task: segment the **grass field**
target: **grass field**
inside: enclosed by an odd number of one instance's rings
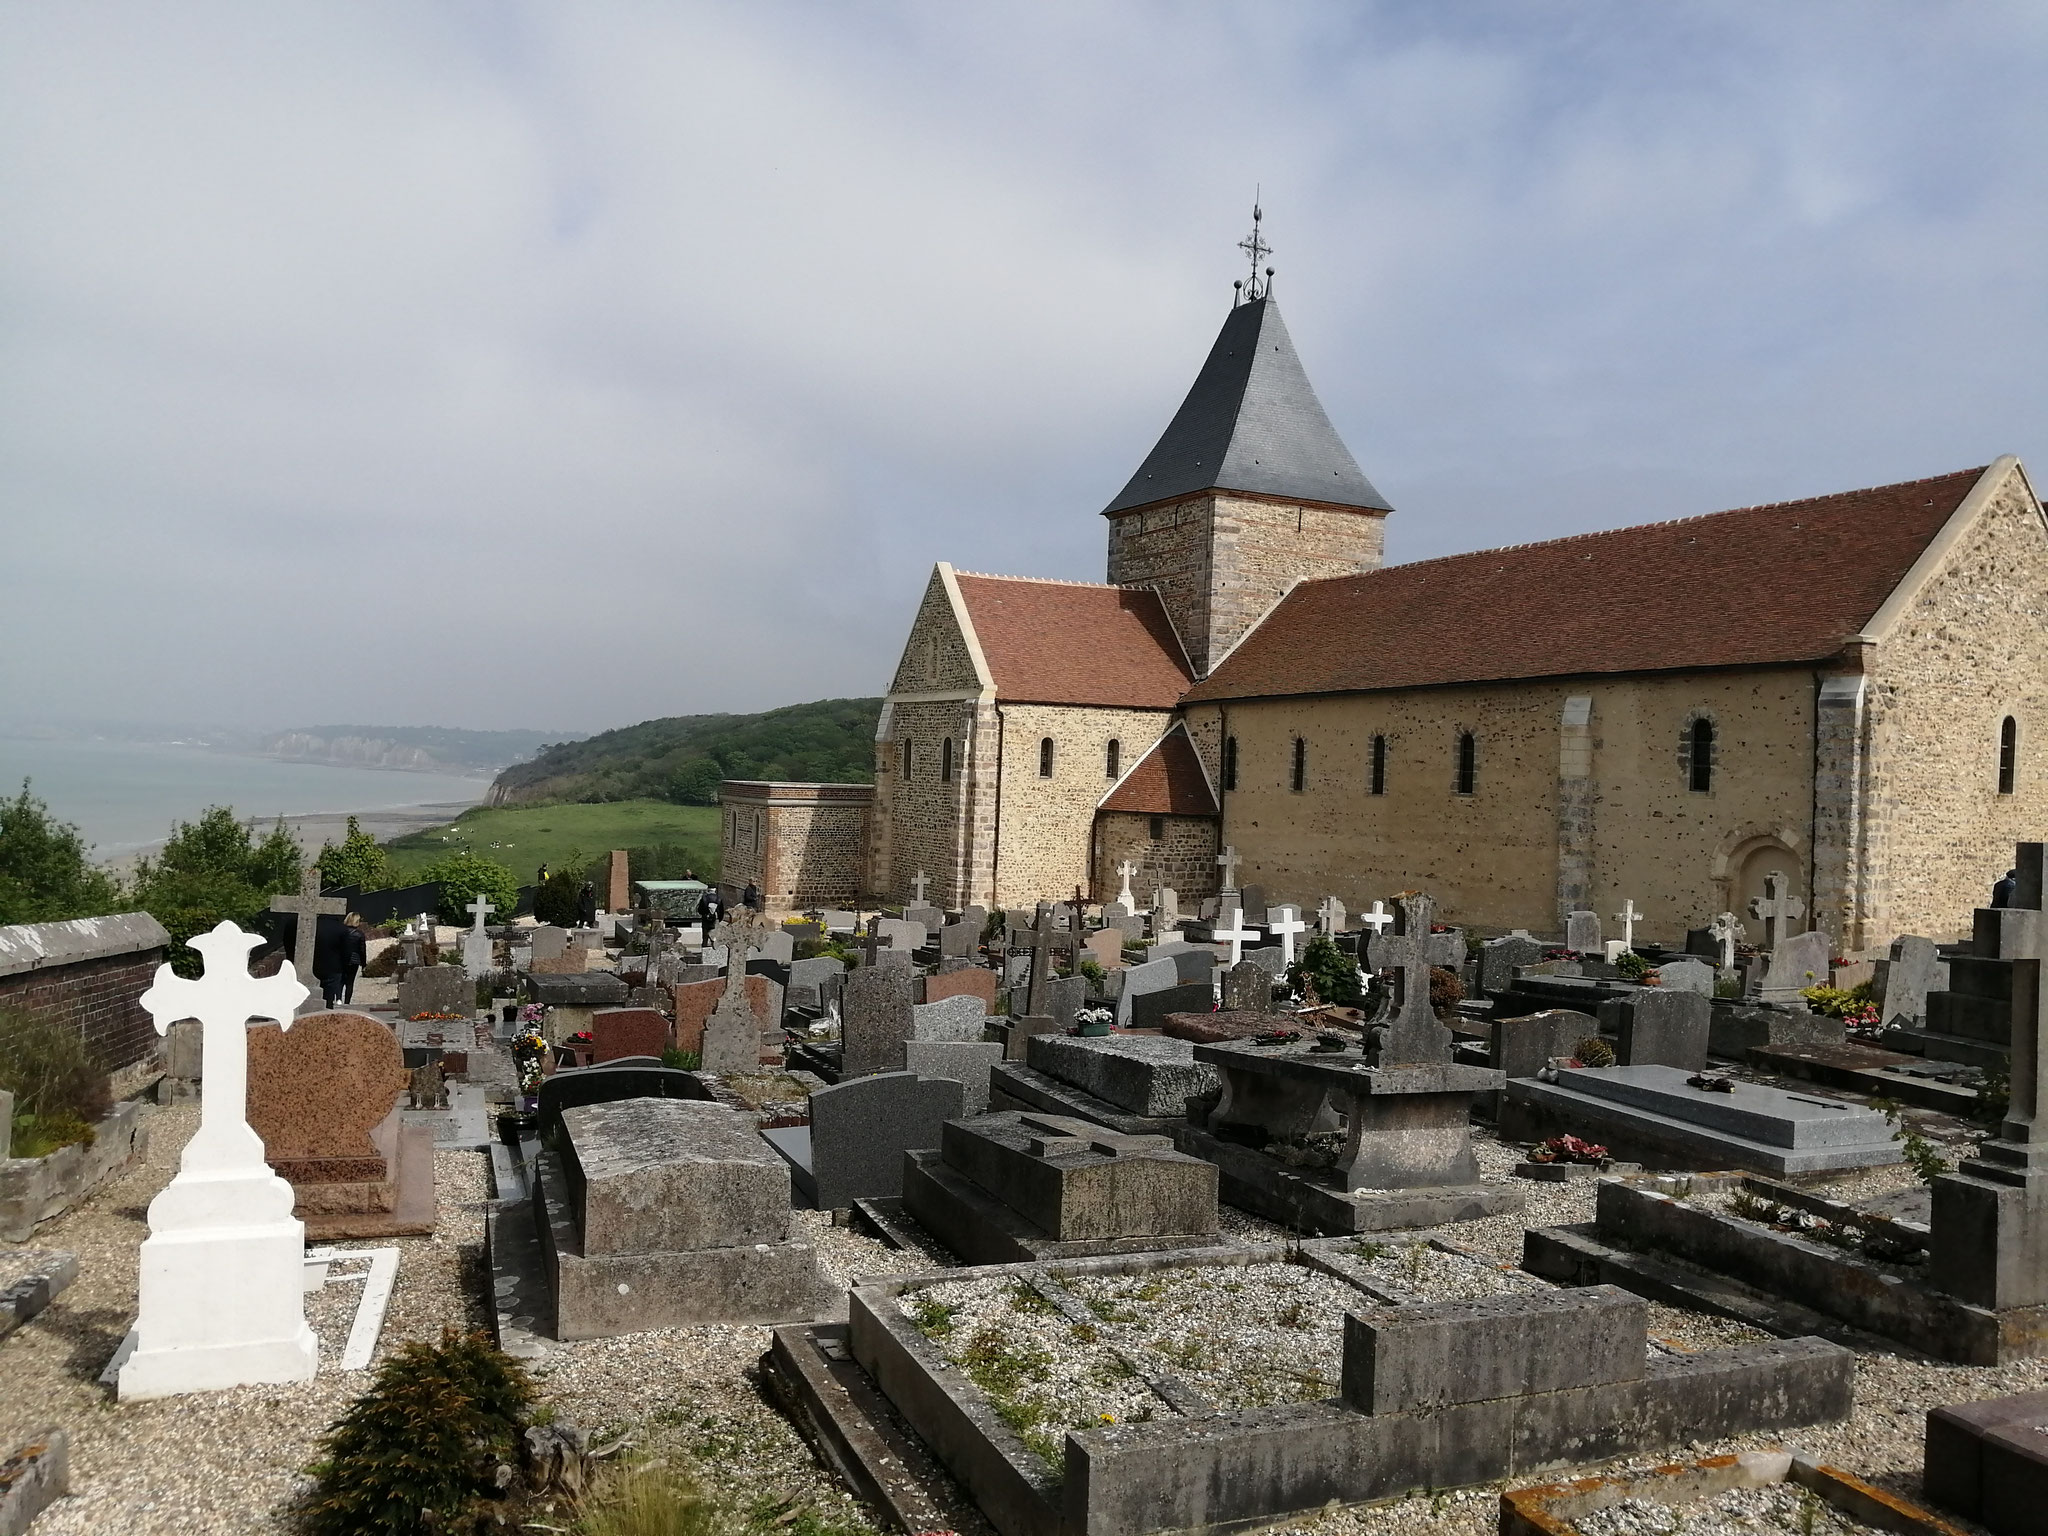
[[[495,809],[474,807],[452,823],[410,834],[385,845],[398,872],[404,878],[448,853],[465,849],[508,866],[522,885],[532,882],[541,863],[557,869],[570,862],[588,863],[613,849],[681,846],[699,878],[712,878],[718,869],[720,812],[716,807],[683,806],[653,799],[595,804],[569,804]]]

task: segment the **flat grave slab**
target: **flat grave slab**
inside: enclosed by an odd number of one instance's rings
[[[1029,1041],[1026,1062],[1041,1073],[1071,1085],[1136,1117],[1175,1119],[1185,1117],[1188,1097],[1215,1093],[1220,1081],[1215,1067],[1195,1060],[1192,1043],[1168,1038],[1125,1034],[1094,1037],[1043,1035]]]

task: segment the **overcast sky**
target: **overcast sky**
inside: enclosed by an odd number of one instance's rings
[[[1387,542],[1394,561],[1947,472],[2009,451],[2048,465],[2048,6],[1972,3],[1022,4],[230,4],[0,3],[0,717],[601,729],[649,717],[882,691],[930,564],[1100,581],[1106,540],[1100,516],[1177,406],[1228,307],[1254,187],[1262,183],[1279,301],[1334,423],[1395,510]]]

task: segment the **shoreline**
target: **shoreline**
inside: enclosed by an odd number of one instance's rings
[[[467,810],[484,803],[481,797],[474,801],[445,801],[349,812],[319,812],[285,815],[282,819],[310,860],[324,844],[339,844],[346,835],[348,817],[354,815],[362,829],[383,843],[413,832],[450,823]],[[162,851],[165,839],[145,846],[127,849],[99,865],[125,879],[139,859]],[[269,822],[260,822],[259,834],[268,829]]]

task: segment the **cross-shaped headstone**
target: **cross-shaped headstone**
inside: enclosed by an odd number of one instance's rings
[[[308,865],[302,871],[300,889],[296,895],[277,895],[270,898],[269,911],[280,913],[290,913],[295,916],[294,969],[301,984],[310,992],[314,982],[312,967],[317,920],[320,915],[343,915],[347,910],[347,902],[340,898],[321,898],[320,893],[320,871],[317,865]]]
[[[1237,889],[1235,872],[1242,859],[1233,846],[1226,846],[1216,857],[1215,863],[1223,870],[1222,890],[1233,891]]]
[[[1022,1014],[1013,1004],[1011,1010],[1013,1017],[1035,1013],[1047,995],[1044,989],[1049,979],[1055,930],[1051,907],[1045,903],[1038,903],[1034,926],[1024,932],[1021,941],[1012,933],[1011,944],[1022,943],[1031,953],[1027,984],[1027,1004]]]
[[[498,910],[480,892],[464,909],[473,915],[473,933],[483,933],[486,916]]]
[[[1636,911],[1632,898],[1626,900],[1622,911],[1616,914],[1616,919],[1623,924],[1622,943],[1625,949],[1633,948],[1633,927],[1635,922],[1645,915]]]
[[[1290,904],[1268,910],[1267,930],[1280,937],[1282,948],[1282,966],[1292,966],[1295,960],[1295,935],[1306,931],[1308,925],[1301,919],[1298,906]]]
[[[1228,942],[1231,946],[1230,964],[1234,967],[1242,962],[1244,943],[1258,937],[1257,931],[1245,927],[1240,909],[1233,905],[1228,911],[1229,927],[1212,929],[1212,938],[1217,942]]]
[[[1713,919],[1709,931],[1719,946],[1719,967],[1724,970],[1732,970],[1735,962],[1735,949],[1738,942],[1744,935],[1745,929],[1732,912],[1722,912]]]
[[[1764,948],[1774,950],[1794,932],[1793,924],[1804,911],[1804,902],[1791,894],[1791,881],[1783,871],[1770,871],[1765,878],[1765,895],[1751,900],[1749,907],[1749,915],[1763,920],[1765,927]]]
[[[1370,928],[1376,939],[1386,927],[1396,922],[1395,916],[1385,910],[1383,901],[1375,900],[1370,911],[1359,914],[1358,920],[1361,926]]]
[[[1326,895],[1318,909],[1318,930],[1322,935],[1334,938],[1340,930],[1343,919],[1344,907],[1332,896]]]
[[[859,939],[864,964],[871,968],[875,966],[880,945],[880,916],[877,914],[869,918],[866,928]]]
[[[1119,863],[1118,869],[1121,879],[1121,888],[1117,899],[1128,913],[1136,910],[1136,903],[1131,888],[1131,880],[1139,867],[1133,862],[1127,860]]]
[[[914,889],[916,904],[922,908],[926,904],[926,893],[929,882],[929,878],[921,868],[913,878],[912,883]]]
[[[1399,898],[1399,912],[1392,935],[1375,932],[1369,946],[1369,963],[1376,972],[1394,972],[1393,1012],[1383,1030],[1379,1054],[1381,1065],[1449,1062],[1451,1032],[1436,1019],[1429,997],[1432,966],[1428,956],[1433,900],[1421,894]]]

